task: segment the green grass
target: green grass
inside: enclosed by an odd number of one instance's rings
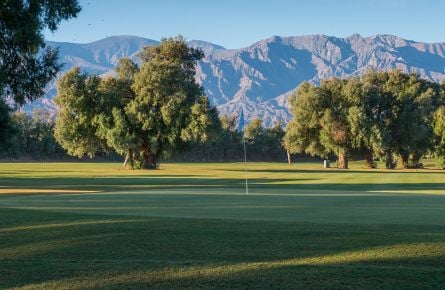
[[[291,165],[274,163],[249,163],[249,196],[244,193],[244,165],[240,163],[222,164],[163,164],[159,171],[131,171],[123,169],[119,163],[1,163],[0,168],[0,288],[42,289],[129,288],[321,288],[338,289],[361,288],[407,288],[438,289],[445,288],[445,172],[437,170],[363,170],[361,163],[353,163],[350,170],[322,169],[321,164],[303,163]]]

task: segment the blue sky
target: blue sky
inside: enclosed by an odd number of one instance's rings
[[[428,42],[445,42],[445,1],[439,0],[280,0],[165,0],[158,1],[149,0],[80,0],[83,9],[77,18],[62,23],[56,33],[46,32],[45,37],[49,40],[85,43],[113,35],[135,35],[157,40],[163,37],[182,35],[188,40],[204,40],[219,44],[227,48],[239,48],[247,46],[257,41],[274,35],[287,36],[314,34],[324,34],[343,37],[356,33],[366,36],[377,34],[393,34],[412,40]]]

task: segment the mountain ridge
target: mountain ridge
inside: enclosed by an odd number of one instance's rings
[[[343,38],[325,35],[273,36],[256,42],[247,47],[235,49],[227,49],[222,46],[205,41],[193,40],[188,42],[190,46],[202,49],[206,56],[197,66],[196,80],[203,86],[208,97],[218,108],[221,114],[238,114],[242,106],[245,111],[246,120],[251,120],[258,117],[262,118],[266,126],[271,126],[278,122],[287,123],[290,119],[287,98],[301,82],[308,81],[317,84],[320,80],[332,77],[343,77],[361,74],[370,68],[378,70],[400,69],[407,72],[413,71],[428,79],[439,82],[445,80],[445,42],[426,43],[409,40],[393,35],[381,34],[364,37],[356,34]],[[119,57],[128,56],[136,59],[137,52],[145,45],[157,45],[159,41],[136,36],[120,35],[82,44],[63,42],[47,42],[50,45],[59,47],[61,62],[64,63],[63,72],[74,66],[79,66],[84,71],[104,75],[109,74]],[[55,94],[55,81],[48,86],[48,92],[44,99],[28,107],[43,106],[48,107]]]

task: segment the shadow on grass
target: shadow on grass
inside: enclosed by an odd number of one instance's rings
[[[10,194],[19,193],[29,193],[30,189],[38,190],[39,194],[44,194],[45,189],[54,194],[57,189],[94,191],[105,192],[112,192],[130,190],[161,190],[188,191],[195,189],[200,190],[206,189],[210,190],[239,189],[244,188],[244,178],[197,178],[193,175],[180,177],[176,176],[164,175],[165,176],[145,177],[87,177],[62,177],[64,178],[52,177],[31,178],[25,177],[3,177],[0,190],[13,190]],[[445,190],[445,182],[431,183],[432,182],[405,183],[393,183],[389,182],[383,183],[365,183],[315,183],[319,178],[306,178],[296,177],[294,178],[261,178],[249,179],[249,187],[253,190],[257,190],[261,192],[269,191],[269,193],[282,190],[286,191],[295,190],[294,194],[298,194],[298,191],[305,190],[330,191],[388,191]],[[20,189],[26,189],[21,192]]]
[[[323,169],[294,169],[290,168],[288,169],[249,169],[249,172],[262,173],[283,173],[306,174],[310,173],[331,174],[349,174],[353,173],[374,174],[420,174],[432,174],[430,173],[439,174],[445,174],[445,170],[439,169],[395,169],[391,170],[383,169],[339,169],[335,168]],[[237,169],[225,169],[225,171],[238,172],[242,173],[245,170]]]
[[[0,288],[38,284],[42,288],[112,288],[116,289],[153,287],[164,288],[286,288],[304,287],[333,288],[355,287],[360,288],[375,288],[379,285],[384,288],[442,288],[445,284],[445,227],[438,226],[378,225],[337,225],[283,222],[265,222],[203,219],[153,218],[134,218],[110,216],[101,216],[45,212],[11,209],[0,209],[3,229],[33,224],[34,228],[0,233]]]

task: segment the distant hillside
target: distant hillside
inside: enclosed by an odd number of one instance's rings
[[[365,37],[355,34],[346,38],[339,38],[322,35],[287,37],[276,36],[255,43],[245,48],[231,50],[205,41],[189,41],[190,46],[202,48],[206,55],[205,59],[199,64],[196,78],[204,87],[208,96],[223,114],[237,114],[244,105],[247,120],[260,116],[268,127],[279,120],[286,123],[290,118],[287,106],[287,97],[303,80],[317,83],[322,79],[334,76],[342,77],[361,74],[370,68],[385,70],[396,68],[406,71],[416,71],[424,77],[436,81],[445,80],[445,43],[437,43],[433,44],[417,42],[390,35],[380,35]],[[65,64],[64,71],[78,65],[84,70],[92,73],[105,74],[109,73],[119,58],[125,56],[134,57],[142,47],[159,43],[158,41],[132,36],[115,36],[85,44],[48,42],[49,45],[59,47],[61,60]],[[49,86],[46,97],[31,106],[51,107],[55,92],[55,82]]]

